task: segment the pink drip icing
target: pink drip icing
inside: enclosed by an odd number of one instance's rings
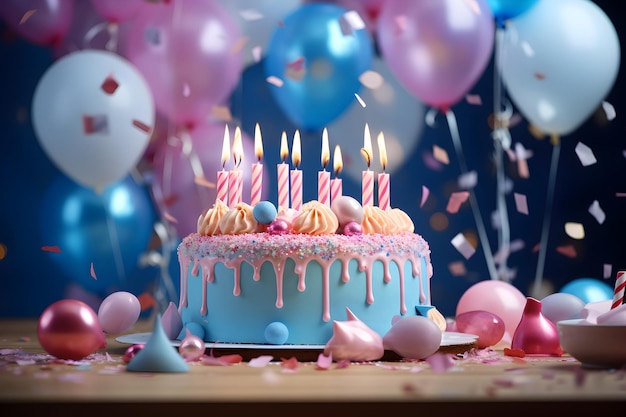
[[[179,305],[178,309],[180,314],[182,312],[182,308],[188,306],[188,293],[187,289],[188,283],[188,277],[187,273],[190,263],[190,258],[183,256],[179,256],[180,271],[181,283],[181,289],[180,296]]]
[[[283,293],[284,271],[284,267],[286,260],[276,263],[272,261],[271,262],[274,268],[276,280],[277,294],[275,305],[278,308],[282,308],[284,304],[283,303]]]
[[[342,281],[347,283],[348,282],[350,281],[350,277],[348,271],[348,266],[350,259],[346,258],[341,258],[342,266]]]
[[[386,283],[388,283],[392,280],[391,275],[389,271],[389,262],[384,262],[383,260],[384,270],[384,282]],[[400,267],[399,268],[400,270]]]
[[[304,263],[300,263],[296,262],[296,264],[294,268],[294,272],[298,275],[298,283],[297,287],[298,291],[303,292],[306,290],[306,286],[305,277],[306,265],[305,267]]]

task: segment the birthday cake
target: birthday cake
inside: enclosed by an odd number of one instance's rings
[[[326,345],[333,336],[334,323],[346,320],[349,313],[382,338],[398,318],[409,316],[429,316],[444,332],[445,320],[431,304],[430,281],[433,274],[429,245],[414,229],[414,224],[406,213],[396,208],[382,209],[376,206],[363,206],[351,197],[341,196],[329,206],[313,200],[303,204],[300,210],[288,209],[277,210],[271,202],[263,201],[254,206],[244,203],[229,207],[219,200],[199,217],[197,232],[186,236],[177,248],[180,270],[180,296],[178,311],[185,329],[211,342],[265,344]]]

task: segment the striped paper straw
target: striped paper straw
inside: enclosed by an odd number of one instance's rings
[[[619,271],[617,274],[614,290],[613,303],[612,301],[611,310],[623,304],[624,300],[624,296],[626,285],[626,271]]]

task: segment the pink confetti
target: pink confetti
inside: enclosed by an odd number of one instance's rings
[[[95,271],[93,262],[91,262],[90,267],[90,273],[91,277],[95,280],[97,280],[97,277]]]
[[[112,75],[109,75],[105,80],[101,86],[101,88],[106,94],[110,95],[114,94],[118,87],[119,87],[119,83],[114,79]]]
[[[453,276],[463,276],[467,273],[466,268],[464,263],[460,261],[455,261],[457,262],[452,262],[448,264],[448,268],[450,272]]]
[[[465,191],[461,192],[456,192],[452,193],[449,199],[446,209],[449,213],[453,214],[458,212],[462,204],[468,200],[469,196],[469,192]]]
[[[304,63],[305,63],[304,57],[300,57],[295,60],[288,63],[287,64],[286,72],[285,73],[286,77],[292,79],[296,81],[300,81],[304,77],[305,71]]]
[[[264,367],[268,364],[273,360],[273,356],[269,355],[262,355],[255,358],[253,358],[248,361],[248,365],[249,367],[260,368]]]
[[[440,353],[436,353],[424,359],[430,366],[434,373],[440,373],[445,372],[454,365],[454,361],[452,355]]]
[[[37,13],[37,9],[33,9],[26,12],[25,12],[20,21],[19,24],[20,25],[24,24],[36,11]]]
[[[516,206],[517,211],[520,213],[527,215],[529,214],[526,195],[525,195],[518,193],[514,193],[514,198]]]
[[[403,15],[399,15],[401,16],[396,16],[394,20],[394,33],[396,34],[400,34],[406,30],[407,24],[407,17]]]
[[[322,353],[320,353],[317,360],[316,365],[318,369],[322,369],[324,370],[329,369],[332,363],[332,353],[327,356]]]
[[[57,246],[56,245],[52,246],[43,246],[40,248],[44,251],[50,252],[61,253],[61,249]]]
[[[173,223],[177,224],[178,222],[178,220],[176,218],[166,211],[163,214],[164,218]]]
[[[477,175],[476,171],[470,171],[459,176],[458,180],[458,184],[461,189],[473,189],[477,184]]]
[[[275,76],[270,76],[266,78],[266,80],[267,82],[277,87],[282,87],[284,82],[279,78]]]
[[[98,133],[104,134],[108,133],[108,123],[106,115],[82,115],[83,133],[87,135]]]
[[[476,249],[470,244],[462,233],[458,233],[451,241],[452,245],[466,258],[464,259],[469,259],[475,253]]]
[[[476,105],[482,105],[482,100],[480,96],[475,94],[469,94],[467,95],[466,96],[466,100],[469,104]]]
[[[133,126],[146,133],[150,133],[151,131],[151,127],[146,124],[138,120],[134,119],[133,118],[132,124]]]
[[[191,92],[191,91],[190,87],[188,83],[184,83],[182,93],[183,97],[189,97]]]
[[[422,196],[420,206],[420,208],[423,207],[428,198],[430,192],[428,187],[422,185]]]
[[[612,276],[612,264],[604,264],[603,267],[603,278],[606,279],[611,278]]]
[[[247,37],[242,37],[237,40],[231,49],[230,54],[233,55],[241,52],[249,40],[249,38]]]
[[[575,258],[577,255],[576,249],[571,245],[564,245],[556,248],[556,251],[561,254],[570,258]]]

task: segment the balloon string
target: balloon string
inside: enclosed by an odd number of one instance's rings
[[[557,136],[553,136],[553,147],[550,170],[546,202],[543,220],[538,260],[534,284],[534,294],[539,294],[541,288],[544,270],[549,230],[551,219],[551,215],[557,171],[560,149],[560,141]]]
[[[100,23],[95,25],[88,30],[84,37],[83,42],[83,48],[90,48],[90,45],[94,38],[107,27],[108,23],[106,22],[102,22]]]
[[[469,189],[469,195],[470,203],[472,207],[472,211],[478,230],[480,240],[482,244],[485,257],[490,277],[494,280],[498,278],[497,275],[492,253],[480,212],[473,189]],[[461,169],[462,173],[466,174],[468,172],[462,148],[458,127],[454,113],[450,110],[446,110],[446,116],[450,132]]]

